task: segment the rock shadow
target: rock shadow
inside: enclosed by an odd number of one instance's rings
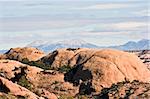
[[[0,79],[0,92],[3,92],[8,94],[10,92],[9,88],[6,88],[8,87],[4,84],[3,83]]]
[[[26,71],[27,67],[21,67],[21,69],[20,73],[15,73],[14,75],[16,76],[10,79],[13,83],[18,82],[21,77],[25,75],[26,75],[25,69]],[[18,70],[20,68],[16,68],[12,71]]]
[[[87,70],[83,70],[83,66],[81,65],[77,65],[79,66],[75,66],[75,67],[65,74],[64,75],[64,80],[68,82],[73,83],[74,86],[79,86],[79,94],[84,94],[85,96],[85,94],[89,95],[90,94],[93,92],[95,92],[95,90],[92,86],[92,82],[93,76],[90,70],[86,69]]]

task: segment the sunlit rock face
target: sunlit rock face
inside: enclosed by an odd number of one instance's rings
[[[24,59],[28,59],[30,61],[35,61],[43,57],[44,56],[45,56],[44,52],[41,51],[36,48],[33,48],[26,47],[22,48],[12,48],[7,52],[3,55],[5,55],[7,59],[18,60],[19,61],[23,61]]]
[[[98,92],[104,87],[109,87],[114,83],[115,83],[123,81],[130,81],[137,80],[141,81],[148,82],[150,81],[150,76],[149,78],[150,73],[149,71],[139,58],[135,55],[131,53],[116,50],[106,49],[102,50],[94,49],[59,49],[42,58],[41,61],[53,67],[54,68],[59,68],[65,65],[68,65],[74,69],[71,70],[65,74],[65,80],[72,83],[77,86],[83,84],[81,83],[85,83],[90,84],[91,88],[91,90]]]

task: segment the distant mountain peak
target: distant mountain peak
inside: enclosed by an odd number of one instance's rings
[[[33,42],[26,46],[35,47],[42,50],[46,52],[53,51],[60,48],[98,48],[98,46],[87,42],[81,39],[66,39],[68,40],[57,41],[59,42],[54,42],[44,41],[46,42],[40,41],[35,41]]]
[[[27,47],[35,47],[46,43],[48,41],[38,40],[36,41],[34,41],[27,45]]]
[[[116,46],[111,46],[108,48],[112,48],[122,50],[139,50],[150,49],[150,40],[148,39],[143,39],[141,40],[136,42],[134,41],[130,41],[122,45]]]
[[[72,45],[78,45],[87,44],[87,42],[81,39],[68,39],[70,40],[65,40],[57,42],[57,43],[61,44]]]
[[[42,41],[41,40],[35,41],[31,43],[28,45],[27,46],[31,47],[35,47],[44,51],[44,52],[48,52],[53,51],[60,48],[110,48],[122,50],[137,50],[150,49],[150,40],[146,39],[142,39],[142,40],[136,42],[134,41],[130,41],[122,45],[116,46],[108,46],[104,47],[95,45],[87,42],[81,39],[67,39],[69,40],[64,40],[56,42]]]

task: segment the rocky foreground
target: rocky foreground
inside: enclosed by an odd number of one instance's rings
[[[70,99],[107,99],[122,98],[131,99],[136,98],[143,99],[150,99],[150,72],[149,67],[145,65],[145,61],[142,62],[141,59],[145,59],[148,53],[144,52],[138,53],[138,56],[132,53],[121,51],[109,49],[97,50],[99,49],[87,49],[83,48],[73,49],[70,48],[66,49],[59,49],[47,55],[37,49],[33,48],[13,48],[6,53],[0,56],[0,99],[25,99]]]
[[[138,56],[147,67],[150,71],[150,50],[132,50],[134,51],[129,51],[127,52],[133,53]]]

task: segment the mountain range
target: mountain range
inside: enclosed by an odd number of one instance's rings
[[[53,51],[60,48],[99,48],[99,46],[83,41],[85,40],[75,39],[71,39],[73,40],[68,40],[60,41],[52,43],[49,42],[35,41],[30,44],[27,45],[27,47],[35,47],[39,49],[44,51],[45,52]]]
[[[87,42],[83,40],[77,39],[73,39],[71,40],[67,40],[55,42],[54,43],[43,41],[35,41],[27,45],[27,47],[34,47],[44,51],[44,52],[48,52],[53,51],[59,48],[110,48],[122,50],[139,50],[150,49],[150,40],[146,39],[142,39],[142,40],[136,42],[132,41],[130,41],[122,45],[116,46],[100,46],[90,43]]]
[[[73,39],[71,40],[67,40],[55,42],[52,42],[39,40],[32,42],[29,44],[25,46],[28,47],[32,47],[37,48],[47,53],[55,50],[61,48],[109,48],[121,50],[139,50],[150,49],[150,40],[148,39],[143,39],[136,42],[134,41],[130,41],[124,44],[116,46],[99,46],[85,41],[80,39]],[[7,52],[9,50],[0,50],[0,54]]]
[[[110,46],[107,48],[112,48],[122,50],[139,50],[150,49],[150,40],[146,39],[142,39],[142,40],[136,42],[132,41],[130,41],[122,45],[116,46]]]

